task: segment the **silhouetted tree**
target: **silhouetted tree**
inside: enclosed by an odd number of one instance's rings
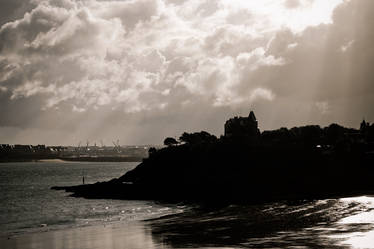
[[[368,126],[367,139],[368,141],[373,142],[374,140],[374,124],[370,124],[372,125],[369,127]]]
[[[185,132],[180,136],[179,140],[188,144],[196,144],[206,142],[213,142],[217,141],[217,137],[213,135],[212,135],[205,131],[200,131],[202,132],[190,133]]]
[[[150,155],[156,152],[158,150],[154,147],[150,147],[148,151],[149,155]]]
[[[265,142],[270,143],[268,142],[275,143],[286,143],[290,141],[293,136],[293,134],[291,131],[284,127],[281,128],[277,130],[268,131],[264,131],[261,135],[261,137],[264,141]]]
[[[170,146],[178,144],[178,141],[175,139],[171,137],[166,137],[168,138],[165,138],[164,142],[163,142],[165,146]]]
[[[323,137],[323,130],[317,125],[307,125],[309,126],[295,127],[290,130],[295,139],[295,140],[298,144],[309,145],[313,145],[320,144]]]
[[[336,144],[339,139],[343,139],[342,138],[344,135],[344,127],[341,126],[335,123],[332,124],[325,128],[326,138],[328,143],[331,144]]]

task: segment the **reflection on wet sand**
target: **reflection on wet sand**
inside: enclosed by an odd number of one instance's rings
[[[155,242],[179,248],[188,247],[244,247],[267,248],[279,247],[284,248],[296,247],[319,248],[343,248],[370,247],[362,244],[364,240],[360,239],[360,246],[355,236],[358,233],[371,235],[374,225],[374,219],[368,223],[342,222],[349,217],[371,212],[373,206],[359,199],[347,199],[292,203],[273,203],[268,205],[242,206],[232,206],[216,208],[208,207],[198,207],[184,213],[168,216],[146,222],[151,228],[153,237]]]
[[[374,198],[367,197],[341,199],[306,202],[283,202],[260,205],[214,207],[198,206],[186,208],[186,212],[141,222],[137,221],[97,226],[75,228],[46,232],[25,234],[9,238],[0,238],[1,248],[27,249],[36,248],[41,249],[110,248],[152,249],[153,248],[184,248],[188,247],[199,248],[213,247],[218,248],[236,248],[240,247],[265,248],[371,248],[374,236]]]
[[[341,244],[349,245],[355,248],[374,248],[374,231],[373,227],[374,223],[374,197],[370,197],[362,196],[363,197],[347,198],[341,199],[341,201],[348,203],[356,202],[365,205],[366,210],[364,212],[360,212],[354,215],[343,218],[337,223],[342,227],[348,227],[352,228],[348,234],[349,236],[345,235],[347,234],[334,235],[331,237],[338,238],[343,238],[346,240]]]
[[[140,222],[129,222],[131,223],[105,225],[66,229],[55,231],[25,234],[9,238],[0,238],[0,244],[2,249],[78,249],[108,249],[121,248],[142,249],[165,248],[163,245],[154,243],[150,231]]]

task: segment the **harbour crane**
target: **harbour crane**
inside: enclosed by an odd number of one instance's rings
[[[121,151],[121,147],[119,143],[119,139],[118,138],[117,142],[113,141],[112,142],[114,146],[118,153],[122,152]]]
[[[80,157],[80,151],[81,141],[79,141],[77,149],[78,157]]]

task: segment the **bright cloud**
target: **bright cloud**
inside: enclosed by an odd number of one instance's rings
[[[198,96],[210,96],[213,105],[228,105],[255,98],[243,96],[234,91],[233,87],[239,83],[241,71],[246,70],[255,71],[260,67],[286,64],[284,59],[268,53],[266,47],[276,31],[285,27],[298,32],[311,25],[330,22],[332,10],[342,1],[302,1],[294,8],[290,8],[290,2],[285,4],[281,1],[171,1],[154,0],[110,1],[97,1],[93,0],[81,1],[66,0],[60,1],[39,1],[33,10],[25,14],[23,18],[3,25],[0,30],[2,62],[6,64],[2,73],[2,82],[6,82],[26,72],[18,68],[27,68],[26,80],[7,86],[12,93],[12,99],[37,95],[45,95],[45,104],[47,108],[58,106],[61,102],[71,101],[76,108],[88,108],[96,106],[125,104],[125,111],[134,112],[156,108],[155,102],[172,101],[165,96],[172,95],[175,87],[182,86],[191,93]],[[239,15],[240,19],[235,21],[234,15]]]
[[[367,82],[371,82],[371,35],[367,28],[372,4],[369,0],[246,0],[111,0],[107,1],[91,0],[32,0],[26,7],[24,15],[6,18],[0,29],[0,99],[3,104],[1,108],[6,125],[19,125],[18,117],[29,118],[31,114],[15,116],[4,108],[31,109],[34,114],[43,109],[40,115],[56,115],[78,117],[99,115],[102,119],[114,116],[141,117],[142,113],[150,113],[172,121],[171,115],[183,114],[198,122],[197,112],[246,108],[260,103],[264,106],[272,104],[284,109],[296,107],[303,109],[300,113],[306,116],[308,112],[325,117],[334,112],[336,106],[350,105],[342,100],[344,96],[354,96],[350,101],[370,92]],[[49,122],[35,121],[35,126]],[[128,120],[134,126],[139,121]],[[181,117],[178,122],[188,125]],[[302,121],[310,120],[303,116]]]

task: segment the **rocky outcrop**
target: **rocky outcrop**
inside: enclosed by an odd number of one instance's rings
[[[371,193],[374,189],[374,155],[371,142],[357,130],[344,128],[335,124],[323,129],[318,126],[308,126],[290,129],[283,128],[275,131],[268,131],[256,136],[256,140],[242,136],[224,136],[219,139],[210,139],[205,135],[179,145],[166,147],[152,152],[149,157],[132,170],[120,177],[107,182],[69,187],[54,187],[54,189],[72,192],[74,196],[90,198],[149,199],[170,201],[241,202],[259,202],[282,199],[300,199],[350,195],[354,193]],[[195,133],[195,137],[206,133]]]

